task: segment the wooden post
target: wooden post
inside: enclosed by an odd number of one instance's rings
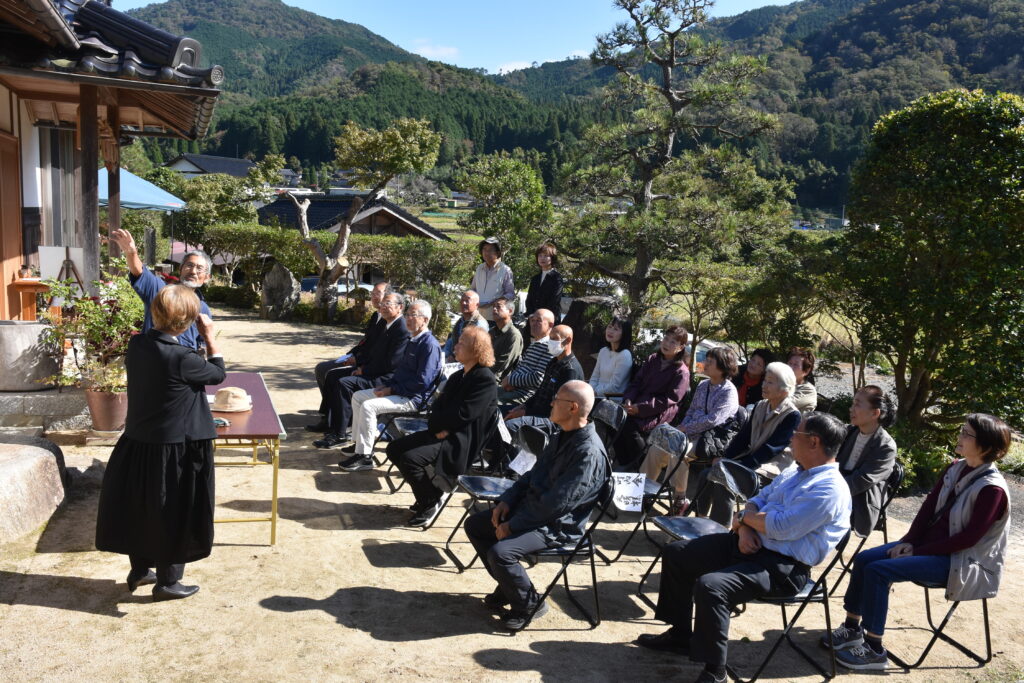
[[[87,293],[94,296],[99,294],[93,282],[100,279],[99,257],[100,253],[99,226],[98,177],[99,138],[98,121],[98,94],[96,86],[80,85],[80,102],[78,122],[78,133],[81,149],[81,189],[80,234],[83,251],[84,271],[83,276]]]
[[[146,227],[144,235],[145,263],[152,268],[156,263],[156,249],[157,247],[156,232],[155,228],[150,227]]]
[[[108,175],[108,204],[107,208],[108,224],[108,235],[121,227],[120,180],[120,129],[119,108],[115,105],[108,104],[107,109],[109,126],[114,136],[114,142],[109,148],[112,152],[113,159],[105,159]],[[112,259],[121,255],[120,247],[111,239],[108,243],[108,254]],[[114,90],[112,95],[116,104],[118,90]]]

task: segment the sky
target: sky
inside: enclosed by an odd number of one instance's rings
[[[519,0],[513,4],[490,0],[445,0],[441,2],[424,2],[420,0],[389,0],[383,4],[362,0],[284,0],[288,4],[328,17],[362,25],[403,48],[427,58],[467,68],[484,68],[491,73],[527,67],[533,62],[557,61],[573,56],[588,56],[594,45],[594,36],[606,32],[625,18],[625,13],[614,8],[610,0]],[[794,0],[718,0],[711,12],[712,16],[729,16],[767,5],[789,4]],[[123,11],[151,4],[151,0],[114,0],[113,8]]]

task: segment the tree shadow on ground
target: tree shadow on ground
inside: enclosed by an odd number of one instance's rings
[[[339,492],[358,493],[380,491],[385,489],[376,471],[364,472],[345,472],[335,468],[317,472],[313,476],[315,485],[318,491],[327,492]]]
[[[286,497],[278,499],[278,514],[280,518],[300,522],[307,528],[319,530],[389,530],[396,527],[403,527],[410,516],[409,511],[402,507],[379,505],[371,505],[347,502],[336,503],[315,499]],[[269,500],[233,500],[217,504],[222,507],[241,512],[269,515],[271,504]]]
[[[364,539],[362,543],[362,549],[371,565],[380,568],[416,568],[423,569],[441,567],[446,564],[446,560],[435,546],[426,543],[416,542],[385,542],[375,539]]]
[[[286,612],[321,610],[331,615],[343,626],[369,633],[376,640],[399,642],[417,641],[490,632],[498,627],[497,618],[487,612],[479,597],[468,594],[428,592],[415,590],[403,591],[379,587],[362,586],[340,589],[328,598],[319,600],[298,596],[271,596],[260,601],[261,606],[270,610]]]
[[[479,665],[492,671],[505,672],[537,672],[543,681],[564,681],[570,678],[579,680],[598,681],[636,680],[639,670],[643,671],[642,678],[649,680],[678,680],[681,674],[692,672],[694,678],[702,667],[676,655],[647,651],[626,643],[576,642],[564,640],[531,642],[529,652],[505,648],[484,649],[474,653],[473,657]],[[583,668],[574,667],[571,671],[566,669],[566,662],[587,663]],[[535,630],[532,625],[527,630]]]
[[[145,587],[135,594],[129,594],[125,583],[113,580],[38,574],[24,574],[0,570],[0,604],[12,605],[28,605],[69,610],[117,618],[125,616],[118,608],[119,603],[151,602],[151,597]],[[126,560],[124,572],[127,576],[128,568]]]

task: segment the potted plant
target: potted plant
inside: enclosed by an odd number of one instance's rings
[[[57,373],[49,380],[60,386],[83,386],[95,431],[115,431],[123,428],[127,409],[127,379],[124,358],[130,338],[141,329],[144,316],[144,305],[126,278],[104,273],[104,280],[95,282],[99,296],[90,296],[82,292],[73,280],[59,281],[49,280],[50,294],[62,300],[59,316],[48,312],[43,316],[50,324],[43,336],[58,365]],[[125,273],[123,259],[119,268]],[[69,355],[73,363],[66,363]],[[115,260],[114,269],[119,267]]]

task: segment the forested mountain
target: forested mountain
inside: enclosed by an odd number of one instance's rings
[[[178,35],[187,35],[200,41],[203,47],[203,63],[223,65],[231,79],[226,93],[233,95],[247,95],[255,99],[292,93],[343,77],[360,65],[390,62],[423,62],[422,58],[406,51],[357,24],[326,18],[298,8],[285,5],[281,0],[170,0],[163,3],[144,7],[130,12],[133,16]]]
[[[224,64],[228,77],[213,136],[203,143],[205,150],[228,155],[280,152],[310,169],[330,163],[332,138],[347,119],[366,125],[382,125],[398,115],[430,118],[446,138],[439,163],[444,166],[472,154],[522,148],[552,186],[560,163],[573,158],[575,143],[590,123],[622,115],[602,109],[597,93],[613,74],[608,68],[595,68],[588,59],[573,59],[493,77],[419,58],[355,24],[326,19],[273,0],[173,0],[132,13],[175,33],[190,35],[202,41],[206,60]],[[757,104],[780,117],[779,134],[750,142],[764,172],[793,178],[801,206],[837,209],[844,202],[849,175],[877,117],[926,93],[956,87],[1022,92],[1024,0],[802,0],[789,5],[768,7],[710,22],[703,32],[734,50],[763,56],[771,68],[756,92]]]

